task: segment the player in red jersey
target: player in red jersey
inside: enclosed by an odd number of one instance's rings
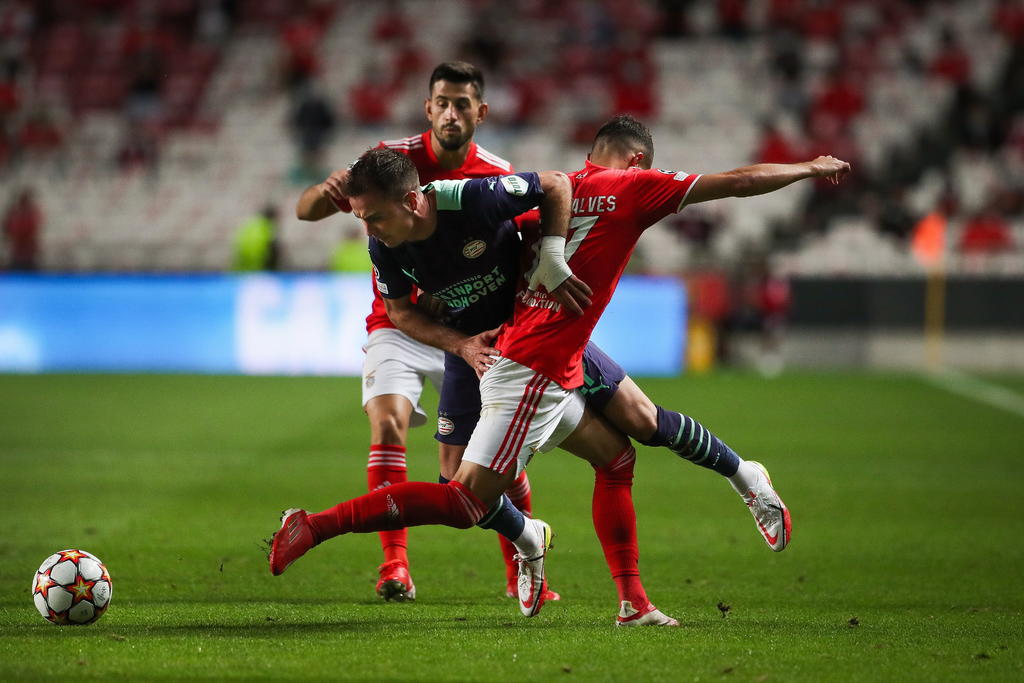
[[[617,117],[599,130],[587,167],[571,175],[574,188],[574,229],[565,246],[566,260],[595,290],[594,303],[580,318],[567,312],[542,288],[520,292],[513,317],[502,329],[494,345],[503,353],[485,371],[481,381],[482,415],[455,478],[447,485],[411,482],[346,502],[313,516],[297,509],[287,511],[273,540],[270,559],[272,573],[279,574],[314,545],[339,534],[385,529],[395,525],[442,524],[464,529],[479,520],[535,454],[558,445],[572,452],[585,452],[596,471],[594,521],[620,594],[619,625],[678,623],[653,608],[639,583],[638,556],[631,492],[633,452],[628,440],[583,406],[582,396],[573,390],[582,383],[581,349],[612,293],[640,233],[660,218],[690,203],[735,196],[749,196],[774,191],[804,178],[823,177],[837,183],[849,170],[849,164],[829,156],[798,164],[762,164],[707,176],[671,171],[652,171],[653,147],[649,132],[632,117]],[[525,560],[520,566],[521,608],[524,582],[531,584],[529,599],[542,603],[543,559],[550,539],[549,530],[539,539],[520,539],[537,554],[519,546]],[[385,222],[392,244],[431,216],[379,198],[367,204],[387,207]],[[770,533],[789,536],[789,514],[776,498]],[[412,207],[422,205],[422,199],[412,199]]]
[[[637,119],[620,115],[601,127],[585,168],[569,175],[573,185],[572,221],[564,255],[574,274],[593,288],[592,305],[579,316],[566,315],[547,293],[526,286],[537,261],[524,263],[525,276],[518,289],[517,300],[511,320],[503,326],[494,345],[502,357],[499,363],[525,366],[563,388],[578,386],[585,380],[579,344],[585,344],[612,294],[642,232],[669,214],[680,210],[686,205],[727,197],[750,196],[774,191],[804,178],[824,177],[836,184],[850,171],[850,164],[827,155],[801,164],[762,164],[711,175],[651,169],[654,147],[649,131]],[[772,486],[769,475],[761,464],[743,460],[721,445],[740,464],[729,480],[748,506],[765,541],[774,551],[786,548],[792,533],[789,512]],[[716,443],[718,439],[690,418],[677,414],[667,416],[659,406],[658,423],[669,416],[682,434],[688,429]],[[477,450],[472,443],[464,458],[492,468],[508,465],[490,454],[494,441]],[[538,231],[522,224],[524,241],[538,244]]]
[[[406,444],[408,428],[425,424],[426,414],[419,402],[427,379],[440,391],[444,369],[443,351],[416,341],[398,330],[389,318],[379,292],[374,285],[372,309],[366,320],[368,337],[362,371],[362,402],[370,424],[371,440],[367,473],[368,491],[407,481]],[[430,97],[423,103],[431,128],[419,135],[379,142],[378,148],[390,148],[408,156],[416,166],[422,184],[438,180],[486,177],[513,173],[512,164],[478,145],[473,139],[477,126],[485,120],[489,108],[483,97],[484,77],[476,67],[466,62],[444,62],[433,69],[428,86]],[[407,549],[409,536],[404,528],[379,533],[385,560],[380,566],[376,592],[386,600],[415,600],[415,586],[410,575]],[[317,221],[350,208],[339,189],[347,171],[339,169],[322,182],[306,189],[297,203],[296,211],[299,219]],[[438,438],[441,476],[452,477],[457,469],[466,443],[446,434],[447,415],[440,414]],[[525,471],[508,493],[513,505],[529,514],[531,510],[531,489]],[[515,548],[499,534],[506,567],[507,593],[514,589],[516,578]],[[559,599],[552,591],[547,598]]]

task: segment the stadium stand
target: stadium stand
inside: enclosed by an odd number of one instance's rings
[[[218,271],[230,267],[232,234],[242,218],[269,202],[287,207],[301,189],[379,140],[424,128],[421,105],[426,77],[435,62],[461,56],[485,68],[493,116],[479,132],[480,143],[523,168],[575,168],[596,126],[612,112],[630,111],[650,122],[658,143],[657,164],[712,172],[758,161],[787,161],[829,152],[853,161],[857,173],[841,188],[809,184],[768,196],[696,207],[656,227],[641,243],[631,269],[666,274],[771,259],[788,274],[908,275],[922,272],[911,250],[914,225],[939,207],[948,215],[950,272],[1024,275],[1024,8],[1018,0],[887,2],[876,0],[628,1],[558,2],[552,0],[359,2],[260,0],[10,0],[0,3],[0,209],[31,187],[45,217],[41,238],[41,267],[57,271]],[[343,219],[328,225],[302,224],[284,210],[281,223],[283,266],[293,270],[325,269],[345,227]],[[336,121],[311,139],[296,133],[296,107],[314,95],[326,100]]]

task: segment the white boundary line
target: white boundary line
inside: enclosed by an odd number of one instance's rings
[[[937,387],[947,391],[1015,414],[1024,418],[1024,396],[1012,390],[954,370],[947,369],[940,372],[922,374],[924,379]]]

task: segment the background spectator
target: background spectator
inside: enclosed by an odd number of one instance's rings
[[[249,218],[239,227],[235,237],[234,271],[270,271],[279,269],[280,263],[280,248],[277,219],[277,207],[267,204],[258,214]]]
[[[20,191],[16,199],[7,209],[3,218],[3,232],[7,245],[9,269],[17,271],[35,271],[38,267],[39,242],[43,218],[41,211],[35,201],[33,191],[27,188]]]
[[[308,184],[319,179],[321,174],[323,150],[337,124],[337,119],[332,109],[332,105],[323,95],[313,81],[309,81],[298,87],[290,120],[290,124],[297,146],[298,170],[292,170],[299,184]],[[305,183],[311,176],[314,180]]]
[[[372,268],[372,262],[369,255],[367,237],[358,223],[352,223],[346,227],[341,240],[333,252],[331,262],[331,270],[338,272],[357,273],[364,274],[370,272]]]

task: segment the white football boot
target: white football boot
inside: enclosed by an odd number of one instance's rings
[[[514,557],[518,565],[518,592],[519,606],[523,616],[532,617],[539,613],[547,597],[547,585],[544,564],[546,553],[552,546],[553,533],[549,525],[541,520],[528,518],[525,523],[534,525],[541,541],[539,552],[530,557],[518,554]]]
[[[648,626],[680,626],[679,621],[663,613],[650,603],[646,611],[639,611],[634,609],[630,601],[622,601],[619,614],[616,619],[616,626],[621,627]]]
[[[773,486],[767,471],[760,463],[753,461],[745,461],[740,465],[749,469],[755,483],[746,490],[739,492],[751,513],[762,536],[772,550],[778,552],[786,548],[791,538],[792,530],[790,513]]]

